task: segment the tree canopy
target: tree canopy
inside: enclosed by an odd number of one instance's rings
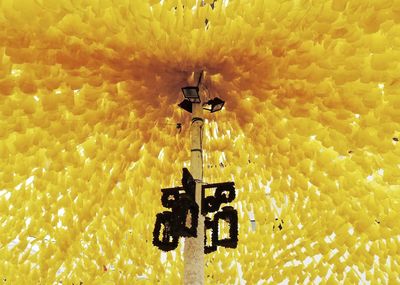
[[[355,1],[335,0],[220,0],[216,1],[154,0],[0,0],[0,276],[8,284],[135,284],[178,284],[182,278],[182,245],[174,252],[162,253],[152,245],[152,232],[156,213],[163,211],[160,188],[179,185],[181,168],[189,165],[189,115],[175,106],[183,99],[179,89],[186,85],[193,71],[206,70],[207,97],[218,96],[227,102],[222,112],[205,115],[204,140],[204,182],[236,181],[237,197],[232,204],[239,212],[239,243],[237,249],[221,249],[206,256],[206,284],[233,284],[242,278],[252,285],[262,280],[276,284],[287,279],[290,284],[312,281],[353,284],[361,278],[375,283],[386,280],[398,284],[400,268],[400,53],[400,0]],[[256,228],[252,228],[250,220],[254,216]]]

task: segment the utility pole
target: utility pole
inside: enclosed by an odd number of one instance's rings
[[[198,86],[188,86],[181,88],[185,99],[177,106],[192,114],[190,131],[191,141],[191,157],[190,170],[182,168],[182,186],[161,189],[162,194],[161,201],[162,205],[170,210],[157,214],[153,233],[153,245],[166,252],[177,249],[180,237],[185,237],[184,250],[184,263],[183,284],[188,285],[203,285],[205,280],[204,275],[204,255],[216,251],[219,246],[236,249],[238,241],[238,217],[237,212],[232,206],[224,206],[220,209],[222,205],[233,201],[236,196],[234,182],[227,182],[207,184],[203,185],[203,160],[202,151],[203,109],[213,113],[221,110],[225,102],[217,97],[206,102],[201,101],[205,99],[203,86],[201,82],[203,72],[194,73]],[[229,226],[229,236],[219,236],[219,220],[226,224],[221,227]],[[206,189],[213,189],[213,194],[206,193]],[[210,233],[211,237],[205,234],[205,232]]]
[[[184,249],[184,285],[204,285],[204,217],[200,211],[198,219],[197,237],[193,237],[185,238]],[[201,210],[202,195],[203,165],[202,147],[203,125],[204,123],[202,102],[197,103],[192,103],[192,117],[190,130],[191,140],[191,154],[190,171],[196,183],[195,190],[195,201]],[[199,91],[200,98],[202,97],[203,89],[200,82]],[[200,80],[201,72],[195,74],[195,80],[197,76]]]

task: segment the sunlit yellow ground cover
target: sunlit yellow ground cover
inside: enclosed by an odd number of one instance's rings
[[[222,248],[206,257],[206,284],[233,284],[241,278],[254,285],[260,280],[273,284],[288,280],[290,284],[317,281],[327,284],[357,284],[360,278],[376,283],[400,283],[400,51],[400,0],[346,1],[218,0],[213,7],[190,1],[24,0],[0,0],[0,276],[6,284],[86,284],[176,284],[182,280],[182,240],[178,249],[165,256],[151,243],[155,214],[162,211],[160,187],[179,186],[181,168],[189,165],[189,115],[176,106],[182,98],[180,91],[193,71],[202,69],[207,72],[208,97],[218,96],[226,101],[224,111],[205,116],[205,182],[235,181],[238,194],[233,205],[239,212],[239,244],[236,250]],[[249,213],[255,215],[256,231],[251,228]],[[275,224],[284,220],[282,231]],[[175,128],[178,122],[182,123],[182,132]]]

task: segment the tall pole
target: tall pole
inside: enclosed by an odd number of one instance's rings
[[[190,131],[191,137],[191,156],[190,171],[196,183],[195,192],[195,200],[199,207],[199,214],[197,232],[197,238],[186,238],[184,246],[184,285],[204,285],[204,217],[201,213],[201,206],[203,170],[202,143],[203,113],[202,103],[192,103],[192,119]],[[202,89],[200,85],[200,96],[202,92]],[[200,76],[200,73],[195,75]]]

